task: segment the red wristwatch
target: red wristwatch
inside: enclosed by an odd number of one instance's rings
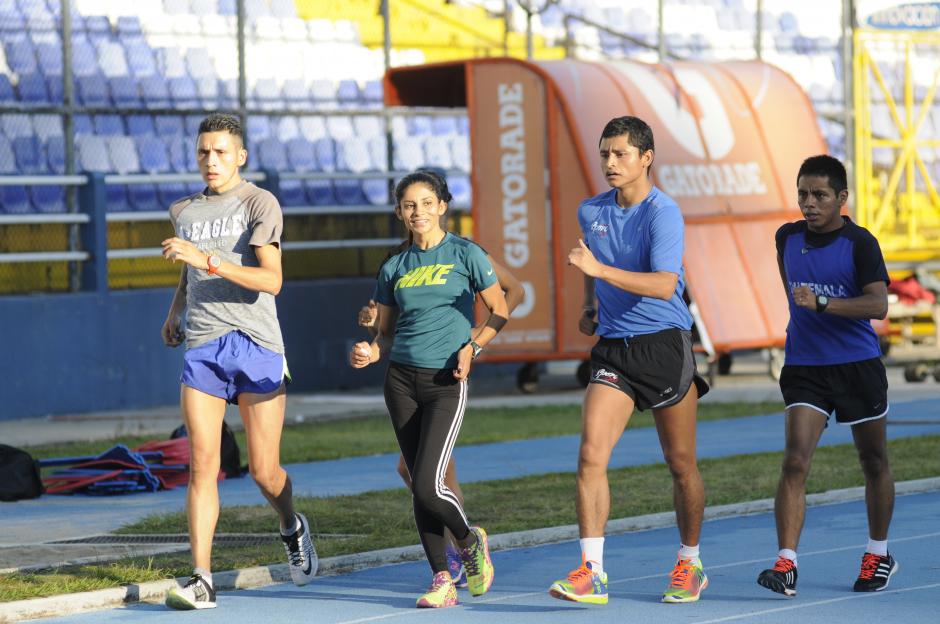
[[[211,275],[215,274],[221,266],[222,260],[220,256],[216,255],[209,255],[207,261],[207,273]]]

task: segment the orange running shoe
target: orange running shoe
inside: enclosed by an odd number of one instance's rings
[[[701,593],[708,585],[708,579],[699,560],[685,559],[679,559],[670,575],[670,583],[663,595],[662,602],[669,603],[684,603],[698,601]]]
[[[591,562],[582,559],[582,565],[569,573],[566,579],[559,580],[552,584],[549,590],[549,594],[556,598],[577,602],[593,604],[607,604],[608,600],[607,585],[607,573],[598,574],[591,567]]]

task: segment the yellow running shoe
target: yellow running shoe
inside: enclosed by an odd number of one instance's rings
[[[700,560],[679,559],[670,575],[670,583],[663,595],[662,602],[669,603],[684,603],[698,601],[701,593],[709,585]]]
[[[466,574],[469,592],[473,596],[480,596],[487,592],[492,584],[494,576],[494,567],[491,561],[486,532],[480,527],[472,527],[471,530],[478,538],[474,545],[461,551],[461,556]]]
[[[582,603],[597,604],[607,604],[608,600],[607,585],[607,573],[597,574],[591,567],[591,562],[583,559],[580,567],[570,572],[566,579],[559,580],[552,584],[549,590],[549,594],[556,598]]]
[[[417,608],[439,608],[455,606],[458,604],[458,600],[456,588],[449,572],[443,571],[435,574],[428,592],[419,597],[416,603]]]

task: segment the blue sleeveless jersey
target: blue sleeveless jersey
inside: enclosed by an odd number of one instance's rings
[[[677,287],[669,300],[641,296],[627,292],[600,279],[595,280],[595,290],[599,308],[598,334],[612,339],[652,333],[672,328],[691,330],[692,318],[683,299],[684,275],[682,263],[684,248],[684,222],[679,207],[672,199],[655,187],[638,205],[623,208],[616,202],[616,188],[586,200],[579,206],[578,217],[584,240],[594,255],[601,263],[631,272],[670,272],[678,275]]]
[[[786,275],[790,316],[785,347],[785,363],[789,365],[831,365],[849,363],[879,357],[881,353],[876,333],[867,319],[853,319],[832,314],[820,313],[795,305],[792,296],[792,289],[801,285],[809,286],[816,295],[825,295],[831,299],[860,297],[864,286],[879,281],[890,282],[878,242],[866,229],[855,224],[846,216],[843,227],[831,233],[817,234],[808,230],[805,221],[785,224],[776,233],[777,254],[782,258]]]

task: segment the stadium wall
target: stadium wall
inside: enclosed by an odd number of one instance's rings
[[[0,363],[0,420],[95,411],[144,408],[177,403],[183,350],[164,347],[159,333],[174,290],[158,289],[4,297],[0,313],[0,325],[7,330],[6,357]],[[351,343],[366,338],[365,332],[356,325],[356,311],[369,298],[375,280],[365,278],[353,280],[329,280],[285,283],[277,303],[285,340],[293,392],[380,385],[385,366],[355,371],[344,363]]]

